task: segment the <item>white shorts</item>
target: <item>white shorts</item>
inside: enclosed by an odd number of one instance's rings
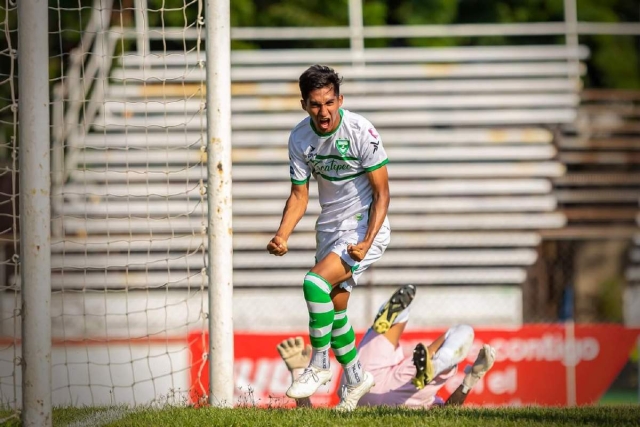
[[[361,275],[368,267],[381,258],[387,247],[390,241],[390,227],[386,219],[374,240],[373,244],[362,261],[358,262],[352,259],[347,252],[347,246],[350,244],[356,244],[364,239],[368,227],[365,221],[355,230],[316,231],[316,262],[320,261],[332,252],[337,254],[345,263],[351,266],[352,274],[351,278],[340,284],[340,287],[350,292],[357,283]]]

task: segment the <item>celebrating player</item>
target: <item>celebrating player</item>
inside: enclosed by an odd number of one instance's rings
[[[288,144],[290,163],[291,192],[286,202],[279,228],[267,246],[269,253],[280,257],[288,252],[287,242],[295,227],[306,211],[309,197],[309,179],[312,174],[318,183],[321,212],[316,222],[316,263],[303,279],[303,291],[310,317],[309,330],[312,352],[308,365],[287,391],[287,396],[297,399],[310,397],[321,385],[330,381],[332,372],[329,368],[329,347],[346,373],[346,390],[337,409],[350,410],[355,408],[359,399],[373,387],[374,379],[371,373],[364,371],[358,358],[354,333],[346,314],[348,300],[351,291],[364,271],[382,256],[390,240],[390,230],[387,217],[389,198],[387,164],[388,160],[379,134],[370,122],[358,114],[342,109],[343,97],[340,93],[341,77],[330,67],[314,64],[299,77],[302,108],[309,114],[291,132]]]
[[[420,343],[413,349],[413,355],[405,355],[399,341],[409,317],[409,305],[415,294],[415,286],[406,285],[394,293],[387,303],[381,307],[372,325],[359,345],[359,356],[364,369],[374,375],[375,385],[358,402],[358,406],[403,406],[415,408],[429,408],[435,405],[461,405],[465,400],[470,390],[486,373],[493,365],[495,358],[495,350],[487,344],[483,345],[475,361],[466,374],[461,384],[444,403],[437,395],[441,387],[456,374],[458,364],[465,359],[474,338],[473,328],[466,325],[454,326],[427,347]],[[309,346],[305,347],[302,337],[288,338],[277,345],[277,349],[294,378],[307,365],[311,352]],[[295,400],[298,406],[312,406],[309,398]]]

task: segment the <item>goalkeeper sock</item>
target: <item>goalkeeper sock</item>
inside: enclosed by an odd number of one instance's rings
[[[455,366],[466,358],[474,339],[474,329],[467,325],[458,325],[450,328],[445,335],[445,339],[441,347],[437,350],[432,359],[432,363],[434,368],[434,377],[445,371]]]
[[[313,348],[312,358],[310,364],[320,369],[329,369],[329,361],[328,350],[330,346],[331,338],[331,333],[334,320],[334,309],[330,294],[332,287],[325,279],[314,273],[310,272],[304,277],[303,291],[309,314],[309,327],[310,341]]]
[[[355,343],[355,334],[347,316],[346,310],[335,312],[335,316],[333,324],[333,329],[331,333],[331,347],[339,363],[343,366],[347,380],[347,385],[354,385],[360,383],[364,377],[361,365],[358,360],[357,355],[357,349]]]

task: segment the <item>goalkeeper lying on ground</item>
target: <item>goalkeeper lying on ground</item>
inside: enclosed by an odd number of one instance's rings
[[[495,359],[495,349],[485,344],[480,351],[474,364],[468,368],[462,383],[444,403],[437,395],[438,390],[457,373],[457,365],[465,359],[473,342],[474,332],[469,325],[458,325],[451,328],[427,347],[420,343],[413,349],[413,355],[405,355],[399,341],[409,317],[409,306],[415,295],[415,286],[405,285],[394,293],[390,299],[381,307],[372,325],[363,338],[358,348],[363,369],[372,373],[375,380],[375,386],[359,400],[358,406],[386,405],[391,406],[404,406],[418,408],[428,408],[434,405],[461,405],[465,400],[470,390],[491,368]],[[277,349],[291,373],[293,378],[297,378],[302,370],[308,366],[311,350],[309,344],[305,347],[302,337],[288,338],[277,345]],[[295,400],[298,406],[312,406],[309,398]]]

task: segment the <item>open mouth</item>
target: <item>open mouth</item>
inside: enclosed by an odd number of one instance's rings
[[[324,132],[328,131],[330,127],[330,118],[319,118],[318,121],[319,129],[323,131]]]

